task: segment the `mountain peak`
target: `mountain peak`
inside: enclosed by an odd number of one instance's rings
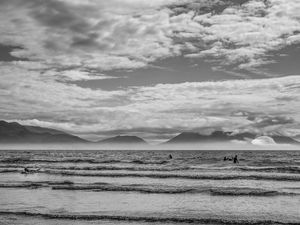
[[[124,135],[124,136],[119,135],[114,137],[109,138],[99,141],[99,143],[108,144],[146,144],[146,141],[139,137],[135,136],[128,136]]]
[[[4,121],[0,121],[0,143],[8,143],[12,144],[21,143],[83,143],[87,141],[76,136],[65,133],[57,130],[39,127],[29,126],[24,126],[16,122],[11,122],[11,123]]]
[[[191,132],[185,132],[181,133],[168,141],[165,143],[180,143],[193,142],[197,142],[203,139],[204,136],[200,135],[199,133]]]

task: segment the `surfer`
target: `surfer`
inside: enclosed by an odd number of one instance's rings
[[[227,161],[228,160],[226,156],[225,156],[223,160],[223,161]]]
[[[28,168],[26,166],[24,169],[24,173],[29,173],[30,172]]]
[[[237,155],[235,155],[235,157],[233,159],[234,164],[239,163],[239,161]]]
[[[173,157],[170,153],[169,158],[170,159],[174,158]]]

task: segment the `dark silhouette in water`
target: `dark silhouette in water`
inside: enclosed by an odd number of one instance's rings
[[[240,163],[239,162],[237,155],[235,155],[234,159],[233,157],[233,161],[236,165],[236,163]]]
[[[24,171],[25,173],[29,173],[30,172],[28,168],[26,167],[25,166]]]
[[[233,161],[233,163],[239,163],[239,161],[237,156],[236,154],[233,158],[232,156],[230,157],[225,156],[223,159],[223,161]]]
[[[174,158],[173,157],[170,153],[169,158],[170,159]]]

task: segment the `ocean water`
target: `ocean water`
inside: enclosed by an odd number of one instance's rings
[[[0,224],[15,225],[23,224],[48,225],[60,224],[67,225],[115,224],[119,225],[129,224],[133,225],[138,224],[211,224],[215,225],[226,224],[300,224],[300,151],[85,151],[55,151],[0,151]],[[233,156],[238,155],[239,163],[235,164],[231,161],[223,161],[224,156]],[[29,169],[30,173],[24,173],[25,167]]]

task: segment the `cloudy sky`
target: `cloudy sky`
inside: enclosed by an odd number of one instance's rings
[[[193,131],[208,133],[214,130],[222,130],[238,132],[251,132],[259,134],[281,134],[293,137],[300,134],[300,0],[108,0],[0,0],[0,110],[1,120],[16,121],[26,125],[35,125],[63,130],[91,140],[95,140],[119,134],[137,135],[153,142],[169,138],[182,131]]]

